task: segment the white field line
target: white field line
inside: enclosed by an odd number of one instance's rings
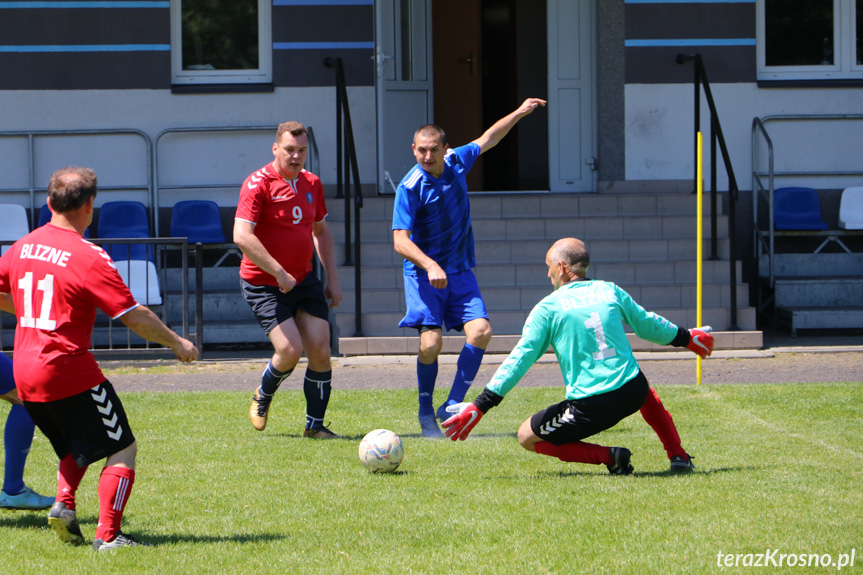
[[[863,453],[846,448],[829,444],[816,437],[792,432],[775,424],[762,419],[748,410],[725,403],[725,407],[745,416],[757,424],[777,433],[797,439],[806,443],[812,444],[835,452],[850,455],[858,459],[863,460]],[[721,399],[721,396],[717,394],[709,394],[710,399]]]

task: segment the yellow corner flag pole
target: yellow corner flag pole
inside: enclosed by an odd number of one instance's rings
[[[703,177],[702,154],[703,147],[702,132],[697,132],[697,174],[696,178],[697,194],[697,264],[696,268],[697,272],[696,285],[696,326],[702,326],[702,290],[703,266],[702,262],[703,254],[703,243],[702,239],[703,231]],[[702,358],[698,355],[696,367],[697,371],[697,385],[701,385],[702,381]]]

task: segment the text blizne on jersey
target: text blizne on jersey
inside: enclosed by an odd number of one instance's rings
[[[20,253],[20,259],[30,259],[43,261],[57,265],[61,267],[66,267],[71,253],[54,247],[37,244],[23,244]]]

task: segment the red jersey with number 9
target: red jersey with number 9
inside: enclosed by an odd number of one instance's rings
[[[14,375],[19,395],[23,400],[34,402],[56,401],[85,391],[105,381],[97,362],[89,351],[97,307],[114,320],[138,305],[107,254],[99,247],[82,238],[77,232],[57,227],[50,223],[35,230],[15,243],[0,260],[0,293],[12,293],[18,323],[15,334],[14,355]]]
[[[299,283],[311,272],[314,247],[312,239],[312,224],[323,221],[327,214],[322,186],[319,177],[303,169],[294,182],[283,180],[271,163],[250,175],[243,184],[240,194],[236,214],[237,219],[255,224],[254,233],[268,252]],[[261,269],[244,256],[240,268],[240,277],[254,285],[278,286],[275,277]]]

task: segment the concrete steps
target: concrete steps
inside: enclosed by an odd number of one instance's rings
[[[586,239],[592,260],[590,277],[616,282],[644,306],[683,326],[695,324],[695,246],[692,240],[695,228],[695,198],[692,194],[524,195],[475,194],[471,197],[478,265],[476,270],[496,335],[518,335],[530,309],[551,290],[543,260],[550,243],[562,236],[572,235]],[[405,311],[401,257],[393,251],[391,226],[393,197],[367,197],[362,213],[362,334],[374,337],[415,337],[415,331],[397,327]],[[204,268],[204,312],[206,341],[211,343],[266,342],[266,338],[238,291],[238,268]],[[721,330],[729,325],[730,292],[727,283],[731,272],[728,260],[703,261],[704,321]],[[339,266],[339,278],[344,297],[335,315],[336,328],[342,338],[356,334],[355,267]],[[331,199],[328,203],[330,227],[336,241],[336,262],[345,262],[343,201]],[[738,325],[745,329],[755,329],[755,311],[747,307],[748,286],[737,283]],[[719,215],[720,257],[728,257],[727,221]],[[166,310],[169,321],[179,321],[181,308],[177,297],[167,297]],[[168,270],[168,291],[174,294],[180,290],[179,270]],[[190,272],[190,291],[195,289],[194,273]],[[742,278],[741,265],[737,262],[737,278]],[[710,244],[705,241],[705,258]]]
[[[478,264],[476,273],[490,313],[495,339],[508,353],[521,331],[528,312],[551,289],[543,262],[548,247],[559,237],[574,236],[585,240],[591,255],[590,277],[615,282],[629,292],[640,304],[683,326],[695,326],[696,230],[696,197],[689,193],[639,193],[565,194],[471,194],[471,205]],[[362,332],[368,342],[379,342],[381,348],[403,349],[417,332],[397,327],[404,313],[402,258],[393,251],[391,226],[394,197],[367,197],[362,212]],[[267,339],[239,292],[238,267],[204,268],[203,318],[206,343],[266,344]],[[710,261],[710,242],[705,240],[703,270],[703,321],[721,333],[730,326],[730,304],[727,220],[721,213],[718,218],[719,261]],[[359,346],[350,338],[356,333],[355,267],[341,266],[338,274],[345,299],[335,313],[336,330],[346,345]],[[181,326],[180,270],[168,269],[164,281],[167,293],[163,310],[171,327]],[[747,334],[755,331],[755,309],[748,307],[748,287],[742,281],[741,265],[737,261],[738,326]],[[336,243],[336,262],[345,262],[343,200],[328,199],[329,221]],[[706,235],[710,222],[710,201],[705,197],[704,226]],[[190,294],[196,289],[193,269],[189,271]],[[191,314],[195,312],[194,298],[190,296]]]
[[[778,325],[789,328],[793,336],[800,329],[863,329],[863,253],[811,253],[807,254],[776,254],[774,261],[774,320]],[[769,261],[765,255],[759,259],[759,272],[762,277],[769,277]]]
[[[419,338],[415,335],[400,337],[340,337],[340,353],[347,356],[360,355],[415,355],[419,345]],[[736,331],[734,332],[714,332],[715,349],[732,350],[759,349],[763,347],[762,331]],[[494,336],[491,341],[486,353],[508,354],[518,342],[519,336]],[[633,351],[681,351],[681,348],[662,346],[643,340],[630,333],[628,339]],[[443,353],[456,354],[460,352],[466,340],[463,336],[452,335],[443,337]],[[694,355],[688,354],[694,359]]]
[[[471,208],[476,244],[477,274],[496,334],[518,334],[530,309],[551,290],[543,261],[548,247],[559,237],[574,236],[585,240],[592,259],[590,277],[614,282],[628,291],[640,304],[683,324],[694,323],[696,290],[695,196],[687,193],[635,194],[471,194]],[[373,336],[413,336],[396,326],[404,312],[402,258],[393,250],[391,229],[393,197],[367,198],[362,213],[362,333]],[[729,250],[726,216],[717,214],[718,260],[703,261],[703,296],[704,318],[711,318],[718,330],[730,327]],[[342,335],[355,332],[355,269],[342,266],[338,273],[345,299],[335,315]],[[743,267],[737,262],[738,327],[755,330],[755,310],[748,307],[748,286],[740,281]],[[328,202],[329,222],[336,238],[343,238],[343,203]],[[710,224],[710,205],[706,198],[703,223],[706,234]],[[345,262],[345,245],[337,240],[337,262]],[[703,242],[703,258],[711,257],[709,239]]]

